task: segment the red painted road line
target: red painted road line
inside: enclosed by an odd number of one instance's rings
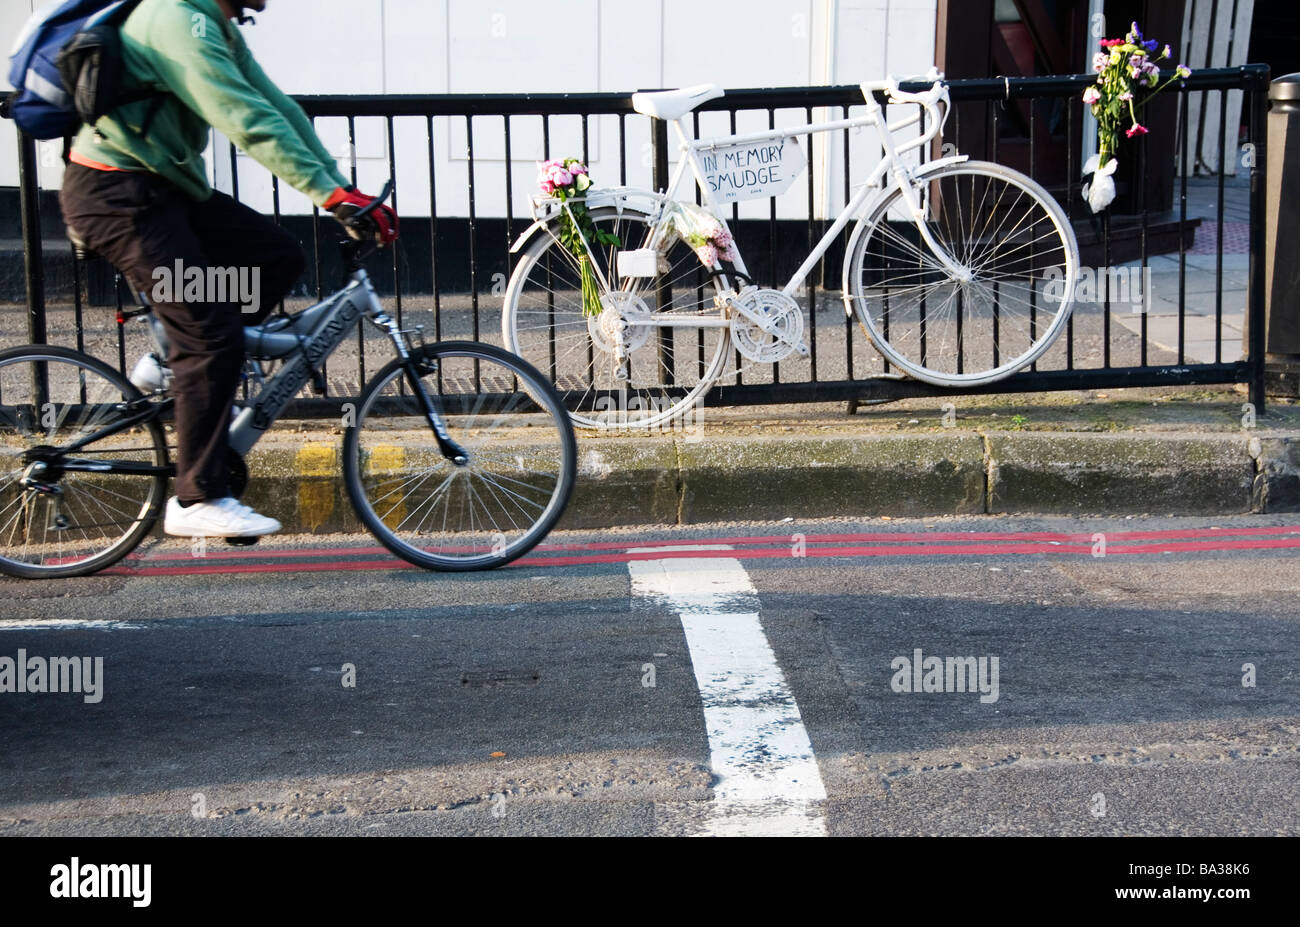
[[[876,532],[840,534],[805,534],[806,543],[846,543],[874,541],[878,543],[953,541],[985,541],[1011,543],[1032,540],[1091,543],[1094,532],[1082,533],[1035,532],[1013,533],[1001,532]],[[537,551],[564,550],[621,550],[630,546],[645,547],[669,547],[687,544],[718,544],[743,545],[788,542],[794,532],[779,535],[661,540],[632,543],[626,542],[598,542],[586,544],[541,544]],[[1108,541],[1115,540],[1273,535],[1292,533],[1300,535],[1300,525],[1241,528],[1172,529],[1117,532],[1105,532]]]
[[[920,556],[980,556],[1014,554],[1067,554],[1083,556],[1092,554],[1092,544],[1050,545],[1030,542],[992,544],[887,546],[879,545],[857,546],[809,547],[803,551],[803,558]],[[179,566],[113,567],[104,573],[141,576],[300,572],[352,571],[416,568],[397,559],[373,561],[194,564]],[[775,548],[708,550],[657,550],[573,556],[528,557],[510,566],[517,568],[549,567],[622,563],[632,560],[722,557],[741,559],[796,559],[789,545]],[[1227,540],[1214,545],[1193,541],[1177,541],[1160,544],[1107,545],[1106,556],[1119,555],[1237,550],[1300,549],[1300,538],[1267,539]]]
[[[1300,525],[1251,528],[1177,529],[1115,532],[1072,533],[1040,532],[1009,533],[1003,532],[924,532],[824,534],[804,535],[805,544],[860,544],[866,542],[885,544],[982,541],[997,544],[1013,545],[1030,541],[1093,544],[1093,534],[1104,533],[1108,546],[1117,541],[1138,540],[1215,539],[1293,534],[1300,535]],[[750,545],[792,542],[792,534],[719,538],[658,540],[640,542],[600,542],[573,544],[541,544],[529,556],[530,560],[543,559],[536,556],[554,551],[621,551],[631,546],[653,548],[689,545]],[[259,558],[306,558],[388,555],[387,549],[377,546],[367,547],[208,551],[203,559],[216,560]],[[189,561],[193,555],[177,553],[128,558],[127,562],[145,564]]]

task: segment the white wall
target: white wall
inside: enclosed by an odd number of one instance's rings
[[[550,5],[526,0],[270,0],[267,11],[243,31],[261,65],[290,93],[476,93],[624,91],[711,81],[733,88],[853,83],[885,74],[919,74],[933,63],[936,0],[651,0],[571,0]],[[429,214],[429,147],[425,119],[399,119],[394,128],[400,211],[409,215]],[[434,165],[440,215],[467,213],[466,120],[439,118],[434,120]],[[501,118],[474,118],[476,210],[479,215],[505,215],[505,165]],[[542,151],[541,119],[535,116],[511,119],[514,215],[523,215]],[[388,146],[383,120],[357,120],[357,168],[361,189],[376,190],[388,174]],[[604,116],[590,124],[591,167],[599,184],[619,182],[618,119]],[[650,171],[648,120],[627,118],[629,183],[648,183]],[[250,159],[239,156],[240,197],[256,207],[270,211],[270,176]],[[0,0],[0,45],[7,47],[36,0]],[[552,119],[552,155],[581,155],[580,121]],[[348,173],[348,147],[344,120],[320,120],[319,131]],[[13,126],[0,123],[0,184],[16,184]],[[43,146],[42,185],[57,187],[61,174],[58,142]],[[801,185],[780,203],[781,215],[806,215],[806,188]],[[211,162],[217,187],[229,190],[229,161],[223,144]],[[280,207],[286,212],[309,212],[307,198],[283,188]],[[726,131],[725,115],[704,119],[703,133]],[[766,117],[755,114],[740,130],[766,128]],[[842,202],[843,193],[831,185],[817,197]],[[832,168],[842,147],[841,139],[829,136]],[[798,123],[803,113],[778,113],[778,124]],[[767,216],[766,201],[748,205],[745,210]],[[865,176],[868,163],[853,165],[854,177]],[[811,159],[820,165],[826,155],[819,144]]]
[[[0,88],[9,89],[8,76],[8,59],[12,45],[23,24],[39,4],[36,0],[0,0],[0,51],[4,57],[0,64]],[[0,186],[17,186],[18,180],[16,143],[18,138],[12,121],[0,119]],[[54,160],[58,161],[57,155],[61,150],[61,144]],[[60,171],[55,179],[61,177]]]

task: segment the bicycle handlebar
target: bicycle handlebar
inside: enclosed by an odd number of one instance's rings
[[[929,90],[915,93],[901,91],[899,86],[902,81],[891,76],[887,77],[882,80],[861,82],[861,87],[865,96],[876,92],[886,92],[893,102],[913,102],[929,107],[938,102],[947,91],[943,83],[943,74],[936,67],[931,67],[920,79],[930,82],[932,86]]]
[[[358,223],[363,220],[388,199],[391,194],[394,187],[394,181],[391,177],[386,183],[377,197],[364,207],[357,212],[347,217],[348,224],[351,225]]]
[[[904,92],[899,89],[899,80],[891,76],[882,80],[862,82],[861,88],[869,107],[878,107],[873,94],[882,91],[888,94],[889,102],[918,104],[933,117],[929,124],[919,136],[901,143],[894,150],[894,155],[924,146],[941,134],[945,126],[950,109],[947,86],[943,81],[943,74],[932,66],[923,78],[933,85],[927,90],[919,92]],[[918,111],[909,117],[890,123],[882,117],[880,121],[886,132],[893,133],[921,122],[922,112]]]

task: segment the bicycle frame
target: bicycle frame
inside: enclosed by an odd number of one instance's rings
[[[283,367],[261,389],[251,404],[243,408],[229,427],[229,448],[242,457],[250,451],[298,393],[320,364],[335,351],[363,316],[387,333],[398,355],[405,363],[408,384],[419,398],[440,450],[450,460],[463,461],[466,452],[452,440],[445,427],[441,415],[422,386],[403,331],[383,308],[364,267],[360,267],[353,254],[348,263],[353,267],[349,284],[322,302],[303,311],[321,313],[314,332],[302,339],[292,353],[287,355]],[[159,402],[148,396],[136,402],[144,407],[140,412],[84,437],[60,450],[67,453],[159,416],[172,405],[173,399],[169,396]],[[165,470],[151,465],[116,462],[111,465],[114,471],[155,474]],[[73,460],[65,470],[103,470],[105,465],[96,462]],[[175,468],[167,467],[164,472],[172,476]]]
[[[366,272],[363,268],[353,271],[350,284],[307,312],[328,304],[313,333],[305,338],[298,349],[286,359],[282,369],[263,386],[252,403],[241,411],[230,427],[229,441],[231,449],[242,455],[252,448],[303,387],[318,365],[335,351],[363,315],[388,332],[401,357],[409,357],[405,342],[394,321],[387,316],[378,300]]]
[[[884,119],[884,109],[871,92],[864,92],[868,112],[863,116],[745,134],[692,139],[688,136],[684,117],[672,121],[682,156],[671,178],[665,196],[670,200],[690,170],[706,204],[725,228],[729,228],[710,192],[699,154],[720,147],[875,126],[878,130],[885,155],[782,289],[783,294],[792,297],[850,221],[863,214],[867,204],[887,191],[882,181],[891,170],[905,202],[924,239],[940,261],[959,278],[968,279],[971,272],[950,256],[932,237],[924,221],[924,210],[912,186],[913,173],[899,158],[903,153],[926,145],[939,135],[946,120],[947,107],[941,115],[934,103],[922,103],[923,111],[931,117],[930,126],[915,139],[895,145],[893,134],[921,122],[922,111],[892,123]],[[958,155],[926,163],[925,168],[968,160],[965,156]],[[750,277],[741,254],[735,266],[739,273]],[[663,226],[656,231],[647,247],[658,246]]]

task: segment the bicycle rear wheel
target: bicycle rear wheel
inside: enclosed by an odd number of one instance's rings
[[[166,498],[168,457],[163,429],[155,418],[121,428],[127,402],[141,399],[141,393],[112,367],[81,353],[60,347],[32,345],[0,351],[0,572],[24,578],[46,578],[85,575],[107,567],[131,551],[153,527]]]
[[[534,367],[495,346],[471,342],[443,342],[412,351],[422,387],[442,416],[449,438],[467,453],[463,465],[446,458],[437,445],[419,397],[414,393],[401,360],[390,362],[367,384],[344,442],[344,478],[353,506],[369,530],[394,554],[427,569],[457,571],[488,569],[508,563],[535,547],[562,515],[575,483],[577,450],[572,425],[554,389]]]
[[[968,280],[957,279],[922,239],[896,187],[861,221],[846,261],[845,293],[877,349],[893,366],[922,381],[948,387],[985,385],[1014,373],[1040,357],[1063,330],[1072,307],[1079,257],[1073,230],[1058,203],[1037,183],[1020,173],[994,163],[971,161],[944,165],[916,177],[927,230],[944,250],[970,272]]]
[[[600,290],[601,315],[590,317],[583,313],[580,263],[559,240],[558,224],[537,233],[519,260],[508,285],[502,316],[504,345],[546,374],[564,398],[574,423],[582,427],[612,430],[647,429],[663,425],[694,407],[722,373],[730,340],[726,326],[702,327],[691,322],[723,323],[726,316],[714,300],[716,290],[713,279],[689,246],[677,238],[661,251],[660,273],[651,277],[624,277],[618,272],[617,252],[645,248],[654,229],[648,214],[631,208],[597,207],[589,212],[598,229],[618,236],[620,247],[604,246],[593,251],[592,260],[610,285]],[[680,326],[636,325],[628,329],[627,377],[620,379],[615,351],[618,326],[625,321],[677,322]]]

